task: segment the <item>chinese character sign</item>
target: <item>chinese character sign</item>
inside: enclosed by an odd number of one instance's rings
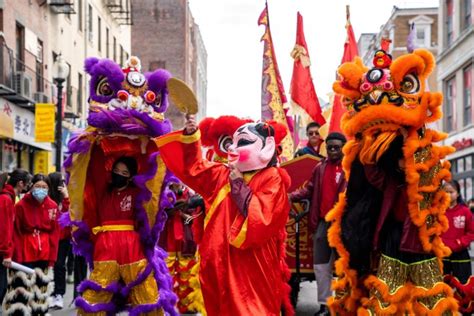
[[[50,142],[50,143],[54,142],[54,135],[55,113],[55,109],[54,104],[48,104],[36,104],[35,115],[35,141],[38,142]]]
[[[38,151],[35,153],[34,160],[34,172],[35,174],[39,173],[48,174],[50,170],[49,165],[50,165],[51,157],[51,153],[48,151]]]

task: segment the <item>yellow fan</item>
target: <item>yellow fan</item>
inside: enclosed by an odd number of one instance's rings
[[[168,89],[170,98],[175,106],[177,107],[180,112],[187,114],[196,114],[198,111],[198,103],[195,95],[188,85],[184,82],[178,79],[174,78],[170,78],[167,82]]]

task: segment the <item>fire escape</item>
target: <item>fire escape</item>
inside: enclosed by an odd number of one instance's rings
[[[133,23],[131,5],[132,7],[132,0],[104,0],[104,3],[113,17],[119,25],[132,25]]]
[[[55,14],[75,14],[74,7],[74,0],[47,0],[47,3]]]

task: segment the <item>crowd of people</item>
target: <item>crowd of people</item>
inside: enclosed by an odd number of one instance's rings
[[[0,268],[0,298],[3,310],[13,314],[18,311],[28,314],[44,314],[51,308],[63,308],[64,304],[63,299],[66,289],[66,282],[78,284],[81,280],[80,272],[88,268],[82,263],[80,258],[72,254],[70,229],[60,227],[58,223],[59,216],[69,210],[69,201],[67,188],[63,174],[56,172],[48,175],[40,174],[31,175],[28,171],[21,169],[16,169],[9,173],[0,174],[0,186],[2,190],[0,196],[0,224],[2,233],[0,237],[0,253],[2,264]],[[33,274],[13,269],[7,270],[12,267],[12,263],[16,263],[33,270]],[[76,279],[72,279],[73,269]],[[84,271],[81,278],[85,277]]]

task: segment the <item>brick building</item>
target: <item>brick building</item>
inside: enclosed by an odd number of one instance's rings
[[[164,68],[171,72],[173,76],[185,81],[193,90],[197,96],[200,109],[199,116],[205,117],[206,107],[207,75],[207,53],[198,26],[194,21],[187,0],[134,0],[132,9],[134,18],[131,35],[132,53],[140,58],[145,71],[150,71],[159,68]],[[170,106],[165,116],[170,119],[175,129],[181,128],[184,123],[184,117],[174,106]]]
[[[389,37],[392,41],[389,52],[394,59],[403,54],[407,53],[407,39],[410,32],[410,27],[413,22],[415,25],[415,42],[416,48],[424,48],[430,50],[435,57],[438,52],[438,8],[401,8],[394,6],[391,15],[386,23],[382,25],[378,33],[362,33],[358,41],[359,52],[364,61],[364,65],[371,66],[374,52],[380,48],[381,37]],[[428,80],[430,90],[434,91],[437,90],[437,84],[436,73],[433,73]]]
[[[437,59],[438,75],[438,89],[444,93],[443,110],[444,115],[442,123],[443,130],[449,134],[444,143],[456,147],[457,151],[448,157],[451,163],[451,170],[454,179],[458,180],[461,186],[463,198],[469,199],[474,197],[474,172],[473,168],[474,160],[474,114],[473,110],[474,98],[474,73],[473,69],[474,59],[474,26],[473,19],[474,11],[473,0],[439,0],[439,54]]]

